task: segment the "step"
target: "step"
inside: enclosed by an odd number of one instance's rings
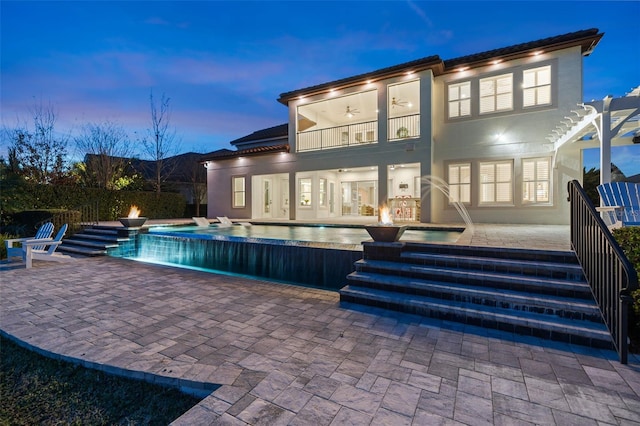
[[[484,305],[526,312],[533,312],[579,320],[602,322],[602,317],[598,307],[593,300],[568,298],[534,293],[478,287],[455,283],[445,283],[421,280],[405,277],[394,277],[385,275],[357,272],[352,272],[347,278],[350,283],[355,286],[428,297],[446,300]]]
[[[542,293],[568,297],[591,298],[591,291],[587,283],[582,281],[541,278],[533,276],[514,274],[506,274],[450,268],[432,267],[386,261],[361,259],[355,262],[356,272],[372,272],[396,276],[410,277],[435,281],[451,282],[478,286],[527,291],[527,292]]]
[[[87,256],[99,256],[107,254],[105,249],[99,249],[95,248],[93,249],[84,247],[72,246],[66,246],[62,243],[57,249],[57,251],[82,255]]]
[[[62,245],[70,245],[81,246],[90,248],[103,249],[117,247],[119,242],[115,241],[90,241],[76,238],[76,236],[64,240]]]
[[[444,254],[439,254],[419,252],[407,252],[401,254],[401,260],[406,262],[425,266],[429,266],[472,269],[472,270],[505,273],[509,273],[573,280],[581,280],[583,276],[582,268],[577,264],[571,264],[548,261],[526,260],[517,260],[479,256]]]
[[[424,296],[410,295],[371,289],[365,289],[349,285],[340,290],[340,302],[363,304],[446,320],[460,322],[473,325],[570,343],[610,349],[612,345],[611,337],[605,325],[587,321],[576,321],[529,312],[515,311],[461,302],[445,301]]]
[[[470,246],[443,244],[428,244],[409,242],[404,246],[404,253],[412,252],[451,255],[479,257],[523,261],[547,262],[578,265],[578,261],[574,252],[570,251],[545,250],[514,248],[505,248],[474,246]]]
[[[118,237],[117,234],[91,234],[83,232],[81,233],[76,233],[70,238],[86,240],[103,241],[112,243],[116,243],[130,240],[128,237]]]

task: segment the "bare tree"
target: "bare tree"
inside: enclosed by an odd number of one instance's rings
[[[122,126],[113,122],[107,121],[101,123],[87,123],[81,129],[80,135],[75,138],[76,145],[80,151],[85,153],[85,166],[83,179],[87,185],[108,189],[117,189],[119,180],[127,174],[127,167],[133,152],[132,145],[126,132]]]
[[[191,194],[193,198],[195,206],[195,215],[200,217],[200,212],[201,200],[206,196],[207,192],[206,174],[206,170],[203,165],[197,161],[192,162],[192,167],[190,171]]]
[[[45,105],[41,103],[29,109],[33,120],[33,127],[31,131],[26,124],[18,125],[14,128],[5,128],[2,137],[7,138],[11,145],[10,149],[19,170],[26,180],[37,183],[44,184],[52,183],[61,177],[65,172],[65,162],[67,155],[68,136],[57,136],[54,131],[56,119],[56,113],[51,104]]]
[[[172,165],[165,160],[178,152],[180,142],[175,130],[170,125],[171,112],[170,109],[170,98],[166,98],[164,92],[158,104],[154,99],[153,93],[150,93],[151,128],[147,137],[143,139],[143,144],[148,155],[149,154],[155,166],[153,172],[154,177],[153,182],[153,186],[156,192],[160,193],[162,184],[170,176],[176,164]]]

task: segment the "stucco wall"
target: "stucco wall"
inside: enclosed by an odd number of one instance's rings
[[[529,58],[448,75],[438,78],[435,85],[434,108],[434,174],[446,180],[448,165],[453,162],[472,162],[472,201],[466,207],[474,221],[486,223],[520,223],[565,224],[569,222],[568,205],[566,201],[566,182],[572,179],[581,179],[582,171],[579,152],[574,148],[568,148],[559,152],[555,159],[550,205],[525,205],[522,201],[522,158],[553,157],[553,146],[546,138],[563,118],[571,113],[582,100],[582,55],[577,47]],[[446,89],[449,82],[462,81],[511,72],[514,74],[514,111],[450,120],[446,118],[447,108]],[[480,161],[504,160],[513,159],[514,171],[513,206],[479,206],[477,195],[479,174],[478,165]],[[552,85],[553,101],[551,105],[523,110],[519,77],[523,70],[548,64],[552,65]],[[432,213],[435,222],[460,222],[461,218],[455,209],[449,205],[445,197],[434,192]]]

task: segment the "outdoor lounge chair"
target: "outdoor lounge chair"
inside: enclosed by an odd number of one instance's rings
[[[628,182],[613,182],[600,185],[597,188],[601,201],[601,206],[596,209],[603,214],[603,218],[609,229],[613,229],[625,226],[640,226],[640,184],[636,184]]]
[[[9,260],[13,257],[20,257],[24,258],[23,246],[17,246],[16,243],[24,244],[25,242],[30,241],[46,239],[50,239],[54,229],[54,225],[50,222],[47,222],[39,227],[34,237],[11,239],[5,240],[5,242],[7,253],[7,259]],[[39,245],[32,246],[39,250],[45,249],[41,241]]]
[[[220,217],[217,217],[218,221],[220,222],[219,226],[222,227],[228,227],[234,225],[251,226],[251,223],[245,222],[232,222],[228,217],[224,216]]]
[[[210,223],[207,218],[203,217],[192,217],[192,218],[198,227],[209,227],[210,225]]]
[[[63,224],[53,239],[48,238],[41,241],[34,240],[23,242],[24,259],[26,264],[26,268],[31,268],[33,259],[62,262],[68,261],[74,259],[70,256],[55,252],[57,248],[61,243],[67,229],[67,224]],[[37,247],[43,247],[41,249]]]

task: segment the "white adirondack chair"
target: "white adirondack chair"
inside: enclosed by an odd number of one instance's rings
[[[73,260],[73,257],[56,252],[57,247],[61,244],[67,229],[67,224],[63,224],[54,239],[42,239],[39,241],[33,240],[24,242],[23,247],[24,253],[23,257],[26,264],[26,268],[31,268],[33,259],[48,261],[64,262]]]

